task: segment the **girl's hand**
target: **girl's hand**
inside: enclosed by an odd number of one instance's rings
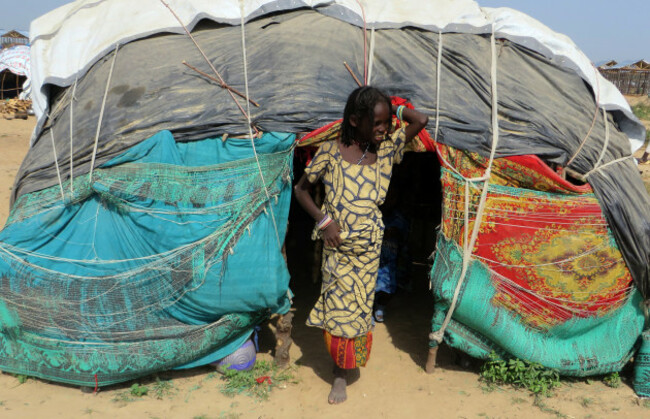
[[[337,247],[343,242],[339,234],[341,230],[336,221],[332,221],[322,232],[322,238],[326,246],[333,247]]]

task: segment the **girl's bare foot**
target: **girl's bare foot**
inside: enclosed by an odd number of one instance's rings
[[[331,404],[338,404],[344,402],[347,398],[346,390],[347,382],[347,373],[345,369],[342,369],[335,365],[334,368],[334,375],[335,377],[333,382],[331,391],[328,397],[328,402]]]

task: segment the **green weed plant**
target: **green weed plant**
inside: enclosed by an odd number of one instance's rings
[[[618,372],[613,372],[613,373],[606,375],[603,379],[603,383],[609,387],[614,388],[618,388],[621,384],[621,379]]]
[[[650,106],[642,104],[638,104],[631,107],[633,112],[639,119],[650,120]]]
[[[161,400],[168,396],[169,396],[175,393],[173,382],[170,380],[160,380],[160,378],[156,377],[156,381],[151,385],[151,391],[153,395],[156,399]]]
[[[268,399],[273,388],[284,388],[288,383],[295,384],[297,382],[293,374],[293,369],[280,370],[276,365],[271,362],[261,360],[256,362],[253,368],[249,371],[239,371],[227,369],[221,378],[225,383],[220,391],[227,396],[233,397],[238,394],[244,394],[259,400],[268,400]]]
[[[481,368],[480,376],[482,381],[486,382],[489,386],[510,385],[516,388],[521,388],[526,389],[535,395],[550,396],[553,390],[561,385],[559,373],[555,370],[543,367],[541,364],[529,362],[515,358],[507,360],[501,359],[496,353],[492,352],[489,358]]]
[[[632,107],[632,111],[639,119],[648,121],[649,119],[650,121],[650,106],[642,104],[638,104],[633,106]],[[646,144],[650,137],[650,130],[646,130]]]
[[[539,409],[543,412],[554,416],[561,419],[566,419],[569,417],[563,413],[559,410],[551,407],[546,404],[543,400],[541,396],[537,394],[534,399],[533,405]]]
[[[149,393],[149,388],[145,385],[134,383],[128,390],[119,392],[114,395],[113,400],[114,402],[124,404],[135,401],[137,398],[141,398]]]
[[[142,397],[148,394],[149,390],[149,388],[145,385],[141,385],[137,383],[134,383],[130,388],[129,392],[132,396],[137,397]]]
[[[23,384],[27,382],[27,381],[30,377],[28,375],[18,374],[14,374],[15,378],[18,380],[19,384]]]

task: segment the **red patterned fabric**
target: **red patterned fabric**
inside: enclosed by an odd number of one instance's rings
[[[625,302],[632,283],[632,279],[612,236],[597,200],[588,185],[574,185],[560,177],[536,156],[519,156],[497,159],[493,163],[491,180],[480,230],[472,253],[475,259],[488,266],[497,292],[492,303],[506,307],[522,316],[522,320],[530,326],[545,329],[575,317],[601,316],[616,309]],[[451,172],[455,170],[465,177],[480,177],[484,175],[487,159],[473,153],[438,145],[442,165],[445,169],[442,176],[444,206],[442,233],[463,248],[465,240],[465,181]],[[478,182],[470,189],[468,234],[473,230],[482,183]]]
[[[327,349],[335,363],[339,368],[346,369],[352,369],[360,367],[364,367],[369,359],[372,345],[372,332],[368,332],[366,335],[354,338],[348,338],[333,336],[328,331],[323,330],[325,342]]]
[[[298,144],[300,147],[320,145],[323,142],[336,139],[340,134],[340,130],[342,119],[339,119],[307,134],[300,139]],[[431,138],[426,129],[422,129],[407,145],[407,150],[419,152],[436,152],[435,143]],[[410,109],[415,109],[412,105],[404,99],[399,97],[393,96],[391,99],[392,103],[398,106],[403,105]],[[400,121],[393,115],[393,125],[396,131],[405,123]]]

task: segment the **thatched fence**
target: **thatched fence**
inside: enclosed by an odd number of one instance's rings
[[[625,95],[650,95],[650,70],[644,69],[617,68],[619,69],[600,69],[601,74],[610,81]]]

